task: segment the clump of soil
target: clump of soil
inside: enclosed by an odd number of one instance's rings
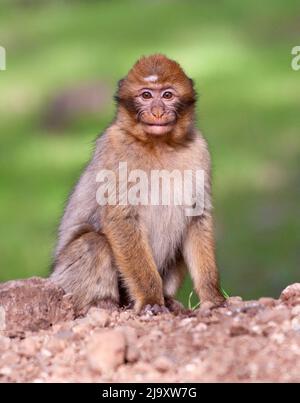
[[[24,317],[27,327],[22,328],[22,320],[18,315],[19,331],[8,321],[13,321],[13,314],[9,312],[8,303],[3,304],[3,294],[0,287],[0,347],[0,382],[79,382],[84,381],[133,382],[244,381],[267,381],[300,382],[300,284],[293,284],[282,292],[280,299],[262,298],[256,301],[243,301],[238,296],[228,299],[226,307],[215,309],[205,306],[192,312],[186,311],[179,314],[165,313],[157,315],[146,314],[141,316],[135,315],[132,310],[121,310],[110,311],[94,307],[90,309],[85,317],[72,319],[73,314],[68,301],[63,301],[62,296],[52,289],[60,302],[58,310],[54,310],[55,300],[50,298],[51,292],[47,294],[52,307],[53,317],[49,313],[45,314],[48,323],[39,319],[38,323],[42,323],[42,328],[28,329],[28,318]],[[37,311],[31,312],[27,304],[27,315],[37,315]],[[29,279],[25,286],[31,288]],[[43,287],[52,286],[44,283]],[[14,288],[10,283],[10,291]]]

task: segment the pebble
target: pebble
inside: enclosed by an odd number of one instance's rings
[[[259,298],[258,302],[263,305],[267,307],[274,307],[276,304],[276,300],[272,299],[274,298],[265,297],[261,297],[263,298]]]
[[[293,318],[291,322],[291,326],[294,331],[299,332],[300,332],[300,316],[297,316]]]
[[[271,322],[279,323],[284,321],[285,320],[290,318],[290,311],[286,308],[282,307],[279,309],[268,309],[261,312],[257,315],[257,322],[264,324]]]
[[[234,297],[230,297],[226,299],[226,305],[234,305],[239,304],[243,301],[241,297],[239,296],[232,296]]]
[[[194,329],[195,331],[200,332],[207,330],[208,327],[207,324],[203,323],[199,323]]]
[[[92,322],[96,322],[94,324],[98,326],[96,327],[106,327],[109,323],[109,315],[107,311],[103,309],[95,308],[97,307],[91,307],[88,313],[88,317],[90,318]]]
[[[1,350],[3,351],[7,350],[10,346],[10,344],[11,342],[9,337],[4,336],[0,336],[0,352]]]
[[[46,346],[47,350],[53,354],[55,354],[61,352],[65,349],[67,345],[67,341],[64,339],[60,339],[56,337],[52,337],[46,344]]]
[[[154,358],[153,364],[154,368],[161,372],[166,372],[172,368],[174,364],[173,363],[170,358],[167,357],[162,355],[163,356],[160,356],[155,359]]]
[[[270,335],[270,340],[271,340],[278,343],[278,344],[282,344],[285,340],[285,337],[283,333],[274,333]]]
[[[80,335],[89,332],[93,326],[94,323],[93,322],[90,317],[84,317],[86,318],[81,318],[76,320],[72,329],[74,333]]]
[[[137,362],[140,357],[140,353],[139,349],[135,346],[133,345],[129,345],[128,347],[127,345],[126,356],[126,361],[130,363],[132,363]]]
[[[1,367],[0,370],[0,375],[7,376],[11,375],[12,373],[12,368],[7,366],[3,366],[5,367]]]
[[[120,311],[119,317],[121,321],[126,321],[128,320],[133,316],[131,312],[127,311],[122,311],[121,313]]]
[[[284,301],[286,301],[297,298],[300,298],[300,283],[297,283],[290,285],[283,290],[280,296],[280,299]]]
[[[58,332],[54,334],[55,337],[62,340],[66,340],[72,338],[73,338],[74,334],[75,333],[71,330],[59,330]]]
[[[229,331],[229,335],[232,337],[234,337],[249,334],[249,329],[245,326],[241,324],[235,323],[234,323],[230,326]]]
[[[26,338],[20,342],[19,349],[19,353],[22,355],[29,357],[35,355],[38,349],[40,344],[35,341],[34,338]]]
[[[1,354],[0,358],[1,360],[1,366],[7,366],[11,367],[20,362],[20,357],[16,352],[10,351],[6,351],[5,353]]]
[[[53,355],[52,354],[49,350],[46,349],[42,349],[41,351],[41,355],[45,357],[49,358]]]
[[[293,307],[291,311],[291,315],[292,317],[300,315],[300,305],[297,305]]]
[[[196,319],[194,318],[185,318],[181,320],[179,325],[181,326],[179,327],[185,327],[191,324],[195,323]]]
[[[96,372],[104,374],[112,371],[125,362],[126,343],[126,339],[124,334],[119,330],[106,330],[93,335],[88,345],[87,350],[87,358],[90,368]]]

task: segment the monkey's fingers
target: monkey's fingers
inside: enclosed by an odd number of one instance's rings
[[[169,311],[176,314],[186,311],[186,308],[180,302],[175,299],[171,297],[165,297],[165,304]]]
[[[170,313],[169,309],[165,306],[163,305],[153,304],[155,305],[146,304],[148,305],[144,306],[140,312],[140,315],[148,314],[149,315],[156,315],[161,314]]]

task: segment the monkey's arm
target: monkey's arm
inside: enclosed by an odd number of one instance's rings
[[[111,247],[118,267],[124,281],[135,304],[135,310],[138,312],[147,305],[163,305],[164,301],[162,284],[162,280],[155,264],[145,231],[139,222],[138,216],[132,207],[116,206],[105,207],[102,219],[103,227],[103,231],[107,237]]]
[[[203,302],[208,301],[218,305],[222,304],[224,302],[224,298],[220,290],[219,279],[215,256],[215,247],[213,231],[213,220],[210,212],[205,211],[202,216],[193,217],[187,232],[187,235],[184,242],[184,246],[183,250],[185,261],[187,265],[194,283],[195,289],[202,303]]]

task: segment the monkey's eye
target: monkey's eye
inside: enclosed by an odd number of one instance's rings
[[[142,98],[144,99],[148,99],[152,98],[152,94],[148,91],[144,91],[142,94]]]
[[[167,91],[163,93],[163,97],[164,99],[168,99],[168,100],[172,98],[173,97],[173,93],[169,91]]]

